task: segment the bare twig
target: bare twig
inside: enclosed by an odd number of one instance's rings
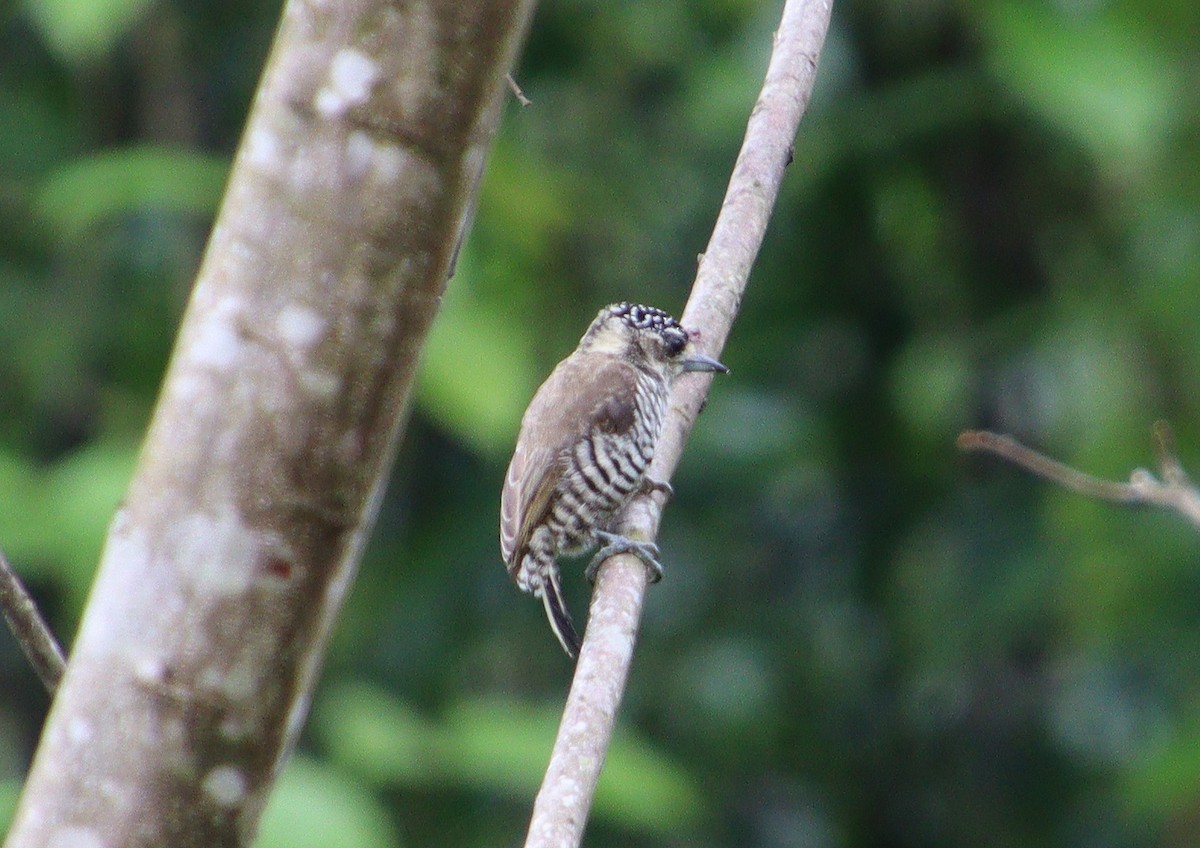
[[[1129,484],[1099,479],[1049,458],[1021,444],[1011,437],[986,431],[968,431],[958,436],[957,445],[962,450],[992,453],[1020,467],[1033,474],[1088,497],[1112,502],[1129,504],[1141,502],[1141,495]]]
[[[10,628],[32,666],[52,696],[55,692],[65,670],[65,659],[63,651],[24,585],[12,567],[4,553],[0,550],[0,607]]]
[[[991,453],[1033,474],[1088,497],[1120,504],[1158,506],[1176,511],[1200,529],[1200,493],[1190,482],[1175,453],[1172,433],[1166,422],[1160,421],[1153,426],[1161,480],[1145,469],[1134,469],[1128,482],[1109,481],[1097,478],[1049,458],[1021,444],[1011,437],[986,431],[966,431],[957,438],[957,445],[961,450]]]
[[[787,0],[764,84],[749,121],[746,135],[716,224],[681,321],[708,354],[719,353],[728,335],[770,216],[800,120],[809,99],[831,9],[831,0]],[[534,807],[526,846],[565,848],[579,844],[628,673],[648,577],[646,568],[634,556],[622,555],[608,559],[599,572],[581,653],[548,769]],[[709,379],[698,374],[676,384],[665,426],[648,476],[667,482],[678,463],[685,443],[707,392]],[[661,494],[635,498],[620,518],[618,530],[630,538],[650,541],[656,537],[663,504]]]
[[[506,77],[506,81],[510,90],[522,107],[527,107],[532,105],[532,101],[527,98],[513,76],[509,73]]]

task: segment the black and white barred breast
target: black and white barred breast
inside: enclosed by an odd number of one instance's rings
[[[607,529],[614,515],[642,485],[661,432],[668,394],[666,381],[638,370],[631,414],[619,409],[602,411],[590,431],[576,442],[567,460],[567,466],[559,485],[558,496],[550,514],[548,523],[559,550],[569,555],[581,553],[595,545],[595,529]]]

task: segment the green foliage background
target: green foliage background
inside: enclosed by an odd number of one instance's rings
[[[1193,846],[1200,799],[1200,536],[1176,517],[1088,503],[993,463],[958,457],[953,437],[967,426],[1005,430],[1089,471],[1116,478],[1151,460],[1149,425],[1160,416],[1174,422],[1185,464],[1200,468],[1200,5],[1183,1],[839,0],[813,100],[764,250],[724,358],[734,374],[717,382],[684,461],[661,539],[668,575],[652,592],[617,743],[607,765],[587,844],[595,846]],[[376,535],[336,637],[303,746],[266,814],[261,846],[511,845],[519,843],[570,673],[535,603],[510,586],[496,551],[498,489],[524,403],[603,303],[626,298],[680,310],[760,81],[780,4],[722,0],[543,3],[518,76],[534,106],[509,108],[488,171],[474,228],[427,351],[418,402]],[[0,14],[0,540],[66,638],[74,631],[110,515],[127,479],[279,10],[276,3],[161,0],[27,0]],[[0,822],[7,820],[47,703],[11,640],[0,638]],[[567,589],[580,612],[588,590],[573,568]]]

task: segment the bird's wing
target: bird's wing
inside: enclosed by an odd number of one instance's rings
[[[527,520],[530,513],[540,517],[546,513],[552,494],[562,474],[562,468],[556,468],[554,453],[545,447],[532,449],[519,443],[509,467],[502,492],[500,534],[501,552],[511,574],[515,574],[528,544],[529,535],[536,522]],[[536,481],[536,486],[530,486],[531,481]]]
[[[516,448],[506,476],[501,499],[500,541],[502,554],[511,574],[515,574],[525,553],[530,535],[552,508],[555,490],[570,462],[570,452],[579,440],[596,428],[608,433],[623,433],[634,425],[635,409],[632,389],[636,379],[635,367],[615,356],[586,363],[574,358],[563,360],[537,392],[524,417]]]

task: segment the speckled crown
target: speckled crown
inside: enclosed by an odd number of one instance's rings
[[[682,351],[689,341],[688,333],[673,316],[659,308],[625,302],[609,305],[605,310],[610,316],[622,318],[625,322],[639,330],[652,330],[662,336],[670,353],[674,354]]]

